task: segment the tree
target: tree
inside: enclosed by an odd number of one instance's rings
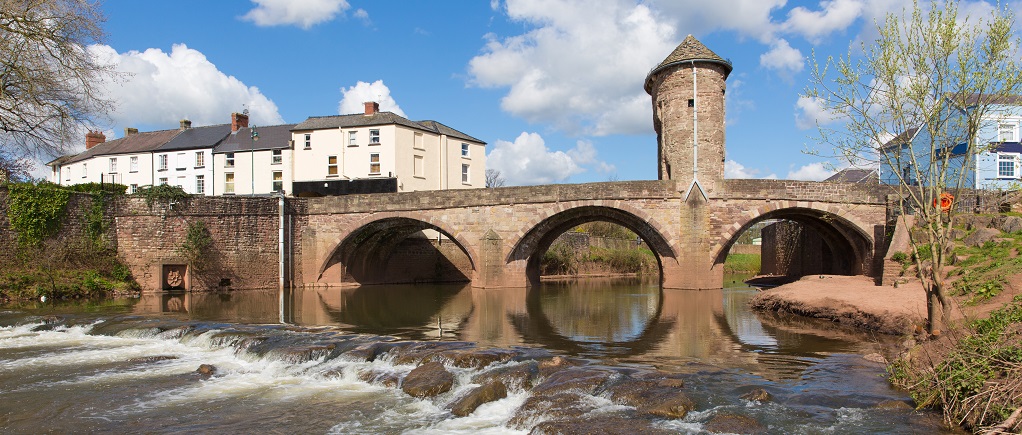
[[[979,18],[958,15],[958,1],[947,0],[942,3],[931,2],[920,5],[918,1],[900,15],[891,14],[878,26],[879,36],[871,46],[862,45],[860,55],[851,48],[846,58],[828,59],[822,68],[814,57],[811,83],[802,97],[813,99],[826,109],[834,122],[830,126],[819,125],[821,143],[832,145],[836,155],[853,162],[871,161],[902,170],[895,170],[902,215],[913,212],[917,223],[924,231],[910,231],[910,243],[919,277],[926,291],[928,311],[928,332],[939,333],[939,324],[947,322],[950,309],[946,288],[945,270],[952,247],[951,230],[955,222],[957,203],[945,212],[940,205],[940,194],[963,187],[977,154],[985,150],[980,133],[984,126],[996,118],[1003,102],[1019,92],[1022,76],[1018,62],[1019,39],[1012,33],[1014,17],[1007,8],[995,8],[989,17]]]
[[[503,187],[506,185],[506,181],[503,177],[500,171],[495,169],[486,169],[485,174],[485,186],[488,188],[492,188]]]
[[[90,0],[0,0],[0,150],[16,158],[31,157],[35,158],[54,157],[64,154],[80,143],[85,127],[106,116],[113,105],[103,94],[103,80],[113,75],[112,66],[100,63],[89,51],[86,45],[101,41],[104,35],[99,25],[104,19],[96,4]]]

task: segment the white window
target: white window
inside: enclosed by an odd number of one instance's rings
[[[1004,154],[998,153],[998,178],[1018,178],[1017,163],[1018,154]]]
[[[177,153],[176,160],[176,169],[178,170],[182,170],[186,169],[186,153],[182,152],[183,153]]]
[[[168,157],[166,154],[162,154],[158,156],[158,170],[161,171],[166,171],[168,167]]]
[[[465,143],[461,143],[461,156],[464,157],[470,157],[469,150],[469,144]]]
[[[226,153],[225,156],[225,167],[231,168],[230,167],[235,167],[235,154],[233,153]],[[233,178],[233,173],[232,176]]]
[[[168,178],[166,177],[163,177],[159,178],[159,185],[168,185]]]
[[[1018,141],[1017,137],[1016,130],[1017,125],[1013,123],[1000,123],[998,127],[998,140],[1001,142],[1014,142]]]
[[[272,158],[271,163],[274,164],[282,164],[282,150],[277,149],[279,150],[272,150],[271,152]]]
[[[132,172],[137,172],[138,170],[138,157],[136,156],[131,156],[129,160],[129,171]]]
[[[198,194],[204,194],[205,190],[205,188],[204,175],[196,175],[195,182],[196,182],[195,189],[195,193]]]
[[[337,156],[328,156],[328,172],[327,176],[337,176],[338,174]]]
[[[419,155],[415,155],[413,160],[414,174],[415,177],[424,177],[424,157]]]
[[[110,158],[109,161],[109,173],[116,173],[117,171],[117,158]]]
[[[311,134],[304,134],[304,149],[308,150],[311,149]]]
[[[200,151],[199,152],[195,152],[195,166],[196,168],[200,168],[204,167],[204,152]]]
[[[62,167],[62,171],[64,172],[65,176],[65,181],[70,181],[71,177],[71,171],[70,167]]]
[[[462,164],[462,183],[465,184],[469,184],[470,182],[469,173],[470,175],[470,166],[467,164]]]
[[[378,153],[370,153],[370,167],[369,169],[370,175],[378,175],[381,173],[380,154]]]
[[[379,144],[380,144],[380,130],[378,129],[373,129],[369,130],[369,141],[370,145]]]
[[[272,171],[272,192],[281,192],[283,189],[283,180],[282,171]]]
[[[414,134],[414,138],[413,147],[416,149],[424,149],[423,138],[423,134],[421,133],[416,133]]]
[[[224,194],[231,194],[235,193],[235,179],[233,173],[225,173]]]
[[[83,163],[82,166],[82,178],[86,178],[87,176],[87,163]]]
[[[348,146],[357,146],[357,131],[349,131],[348,134]]]
[[[129,189],[129,193],[132,194],[133,194],[137,193],[138,189],[138,184],[131,184]]]
[[[179,176],[177,177],[176,186],[183,189],[184,187],[185,182],[186,178],[185,176]]]

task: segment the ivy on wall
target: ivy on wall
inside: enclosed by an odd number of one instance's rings
[[[9,184],[10,201],[8,214],[11,226],[16,233],[19,244],[26,246],[34,246],[56,233],[65,214],[70,192],[55,185],[47,183],[34,184],[30,183]]]

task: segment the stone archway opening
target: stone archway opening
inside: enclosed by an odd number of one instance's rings
[[[339,243],[320,271],[321,276],[328,270],[337,267],[341,285],[404,284],[470,282],[473,275],[475,263],[461,242],[444,230],[432,224],[411,218],[386,218],[369,223],[353,231]]]
[[[633,239],[612,242],[620,244],[618,251],[634,250],[637,259],[639,255],[652,256],[659,283],[663,280],[663,263],[666,258],[674,259],[675,253],[663,235],[647,221],[629,212],[611,207],[597,206],[583,206],[560,212],[544,220],[527,232],[512,250],[507,259],[508,263],[523,262],[528,285],[533,286],[540,284],[542,276],[557,273],[556,268],[551,268],[550,262],[544,262],[544,257],[550,252],[552,247],[561,246],[556,249],[572,250],[583,244],[588,248],[592,243],[590,235],[576,237],[574,229],[597,226],[621,227],[625,230],[623,234],[635,235]],[[588,239],[583,243],[580,238]]]
[[[744,224],[720,251],[715,259],[715,263],[727,265],[727,261],[758,250],[760,257],[759,275],[776,277],[777,282],[793,281],[808,275],[870,275],[873,258],[873,240],[854,224],[836,215],[818,210],[806,208],[791,208],[770,211]]]

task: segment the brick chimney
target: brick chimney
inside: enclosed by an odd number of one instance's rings
[[[191,128],[191,126],[192,122],[190,120],[186,119],[182,119],[180,122],[180,130],[186,130]]]
[[[137,134],[139,132],[137,128],[128,127],[124,127],[124,135],[125,137]]]
[[[365,116],[373,115],[379,111],[379,105],[377,102],[373,102],[364,102],[365,112]]]
[[[232,132],[236,132],[242,128],[247,128],[249,125],[249,117],[247,114],[237,113],[236,112],[231,115],[232,120],[231,124]]]
[[[86,149],[90,149],[95,146],[99,144],[104,143],[106,138],[104,134],[98,131],[90,131],[86,133],[85,138]]]

